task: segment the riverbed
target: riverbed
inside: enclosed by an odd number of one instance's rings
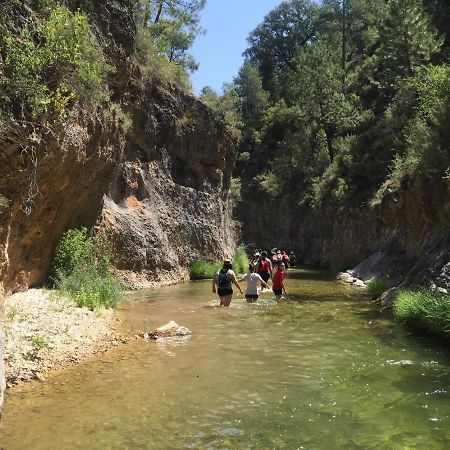
[[[149,331],[171,320],[192,330],[191,338],[157,342],[138,339],[51,376],[44,383],[34,382],[9,391],[0,428],[0,447],[6,450],[25,449],[397,449],[444,449],[450,440],[450,351],[430,338],[413,335],[385,314],[362,292],[333,281],[328,273],[297,269],[290,272],[286,283],[289,294],[287,301],[277,304],[270,293],[264,293],[256,304],[247,304],[241,295],[234,298],[230,308],[219,308],[217,298],[211,293],[210,282],[191,282],[135,294],[132,299],[121,304],[119,313],[123,322],[123,332],[131,337],[138,332]]]

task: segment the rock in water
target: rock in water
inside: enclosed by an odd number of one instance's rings
[[[160,327],[153,331],[150,335],[153,339],[169,337],[177,337],[188,336],[192,334],[190,330],[185,327],[178,325],[175,321],[170,321],[170,322]]]

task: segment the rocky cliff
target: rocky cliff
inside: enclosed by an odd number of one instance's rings
[[[391,190],[387,187],[382,203],[372,207],[365,203],[357,205],[347,205],[326,204],[316,209],[298,205],[295,195],[287,194],[279,201],[267,201],[262,204],[248,198],[239,215],[244,224],[243,233],[246,242],[254,242],[269,248],[274,245],[294,249],[302,262],[336,270],[353,269],[356,276],[365,280],[375,276],[383,278],[388,285],[405,287],[421,285],[448,289],[450,284],[450,215],[449,184],[443,180],[434,180],[418,177],[405,181],[399,190]],[[249,219],[258,216],[258,221]]]
[[[131,111],[133,125],[127,135],[124,156],[117,169],[105,200],[99,227],[111,238],[117,255],[116,266],[131,287],[143,287],[157,283],[170,283],[188,278],[189,263],[195,258],[217,260],[226,255],[232,255],[236,245],[236,239],[228,194],[231,172],[234,162],[234,142],[209,109],[196,99],[175,87],[165,88],[149,86],[143,100],[134,102]]]
[[[116,68],[109,81],[111,100],[100,112],[71,114],[70,119],[49,126],[15,117],[13,113],[0,122],[0,312],[2,312],[3,292],[13,292],[41,285],[46,279],[56,245],[64,232],[70,228],[95,226],[109,235],[116,249],[114,263],[126,282],[136,287],[187,279],[189,262],[194,258],[216,259],[232,252],[235,246],[235,236],[228,191],[235,154],[234,143],[224,127],[209,109],[195,98],[175,86],[138,82],[139,70],[129,62],[134,49],[136,31],[132,3],[127,0],[111,0],[104,2],[66,1],[72,9],[80,8],[88,13],[97,40],[103,44],[109,61]],[[32,21],[32,10],[23,7],[18,17],[14,17],[19,28],[21,21]],[[0,401],[3,394],[3,381],[0,344]],[[132,125],[128,128],[124,126],[123,111]]]

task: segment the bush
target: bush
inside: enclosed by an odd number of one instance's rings
[[[239,247],[236,251],[236,252],[233,259],[233,269],[236,274],[239,274],[246,273],[248,269],[249,265],[249,260],[244,248],[243,247]]]
[[[56,6],[51,9],[48,18],[42,19],[35,29],[26,24],[19,32],[7,30],[0,38],[0,48],[3,58],[0,58],[0,102],[17,109],[19,114],[25,112],[35,120],[46,120],[53,114],[60,118],[65,117],[69,108],[77,102],[94,107],[109,98],[106,80],[106,75],[111,68],[106,64],[102,50],[93,41],[87,17],[79,11],[73,13],[63,6]]]
[[[108,271],[111,254],[111,248],[107,241],[100,236],[90,237],[85,229],[67,231],[63,236],[56,250],[52,271],[52,279],[57,289],[74,300],[78,306],[93,309],[101,307],[112,308],[116,306],[121,294],[121,286],[115,276]]]
[[[394,301],[394,314],[397,319],[409,326],[421,329],[439,335],[448,335],[450,328],[450,296],[441,294],[430,290],[421,290],[416,292],[412,291],[403,291],[398,294]]]
[[[388,287],[383,280],[382,280],[378,278],[374,277],[371,279],[366,283],[367,291],[370,294],[374,297],[378,297],[385,292],[388,288]]]
[[[209,279],[213,278],[218,271],[222,267],[222,263],[218,262],[209,262],[202,260],[195,260],[191,263],[190,272],[190,279],[193,280]]]

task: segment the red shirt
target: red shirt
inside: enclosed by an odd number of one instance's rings
[[[282,271],[277,269],[272,279],[272,288],[275,289],[282,289],[282,281],[284,280],[285,276],[285,271]]]

